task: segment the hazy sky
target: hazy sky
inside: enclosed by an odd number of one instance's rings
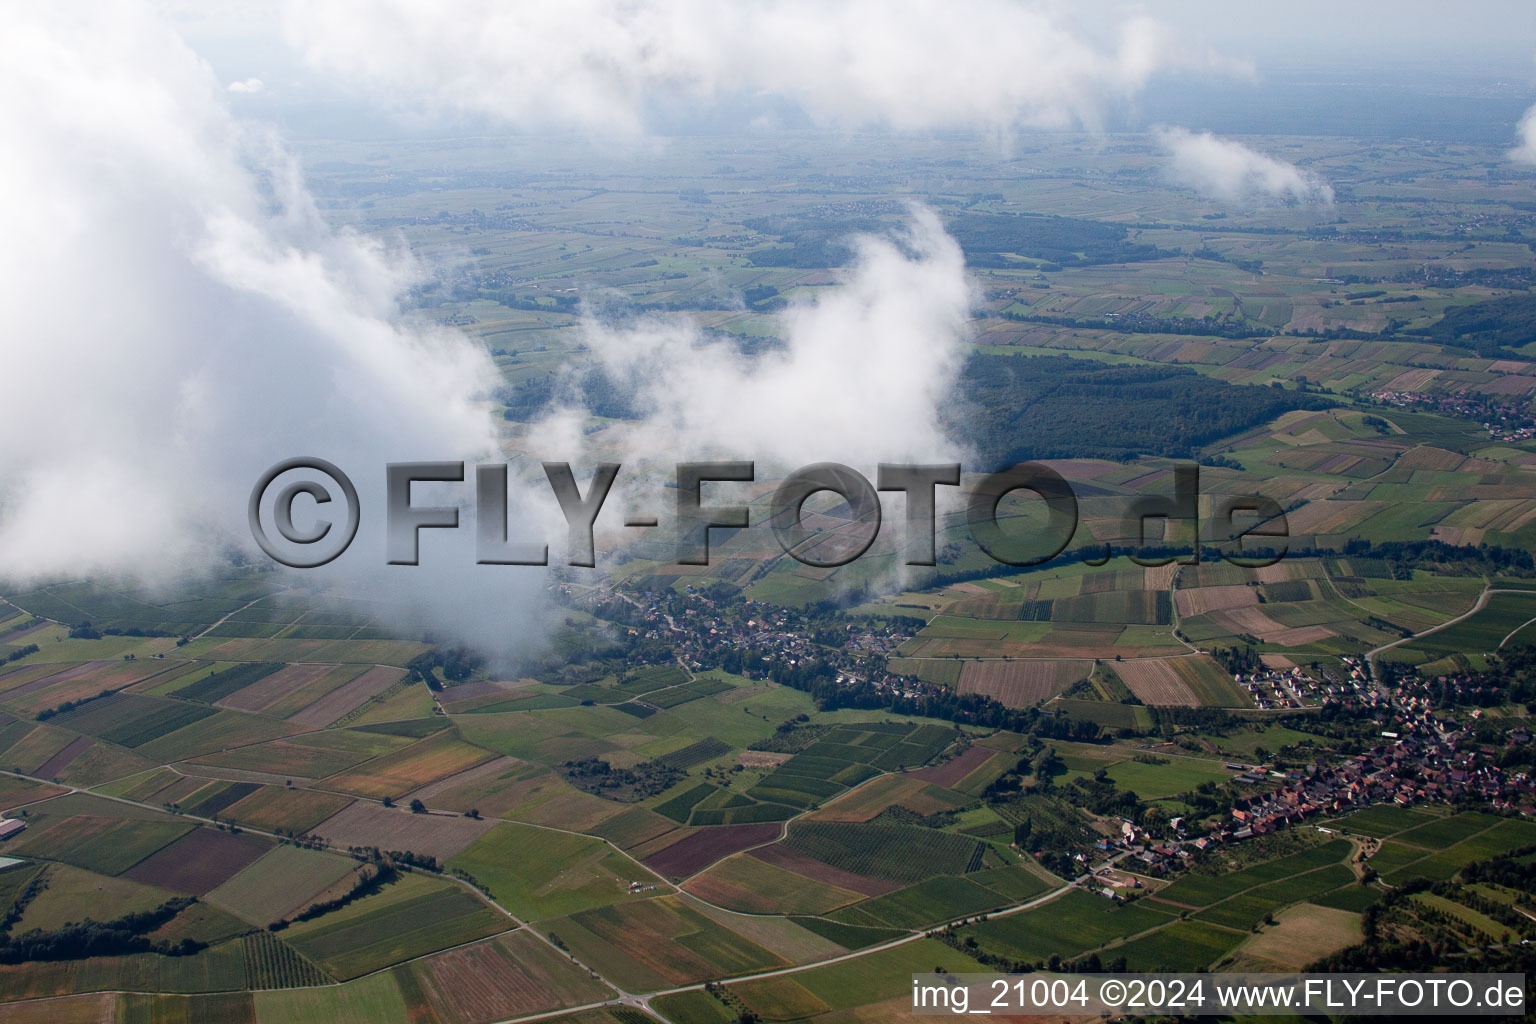
[[[1342,70],[1375,65],[1424,62],[1486,69],[1493,63],[1536,72],[1536,2],[1525,0],[1288,0],[1277,2],[1245,0],[1161,0],[1133,5],[1116,0],[1076,0],[1059,6],[1066,16],[1086,26],[1128,11],[1141,11],[1188,34],[1199,36],[1229,57],[1251,57],[1262,71],[1328,65]]]
[[[925,62],[956,71],[934,95],[1005,96],[1010,75],[1034,96],[1060,81],[1059,92],[1106,114],[1105,128],[1143,130],[1161,121],[1230,132],[1349,133],[1355,123],[1379,133],[1489,141],[1511,135],[1520,110],[1536,96],[1536,0],[1291,0],[1281,3],[1240,0],[981,0],[964,4],[893,0],[887,5],[852,6],[854,20],[871,19],[879,26],[856,43],[867,58],[897,69]],[[640,5],[669,22],[646,44],[624,47],[605,35],[585,0],[554,6],[452,0],[440,5],[403,0],[289,2],[286,33],[281,0],[155,0],[226,84],[256,80],[254,89],[237,88],[231,99],[243,113],[275,121],[292,137],[366,137],[569,127],[569,118],[540,126],[512,116],[485,95],[545,97],[536,107],[549,108],[548,83],[562,83],[556,96],[569,106],[592,99],[581,82],[593,68],[636,65],[658,50],[686,54],[686,66],[725,79],[757,57],[766,63],[743,84],[759,107],[773,108],[769,93],[802,110],[809,98],[851,95],[850,83],[810,83],[793,69],[818,63],[817,51],[853,44],[837,15],[851,4],[806,5],[790,0],[729,0],[703,9],[688,1]],[[1151,75],[1135,104],[1105,102],[1111,92],[1125,94],[1128,78],[1079,83],[1050,66],[1063,50],[1049,24],[1104,54],[1122,52],[1125,27],[1140,17],[1164,27],[1155,48],[1164,73]],[[657,132],[732,129],[731,117],[753,120],[752,106],[711,106],[716,95],[649,123]],[[758,55],[718,52],[711,63],[709,38],[736,40],[766,33],[722,29],[722,23],[754,21],[795,25]],[[1502,101],[1503,107],[1425,106],[1416,124],[1414,94]],[[1297,73],[1354,91],[1320,99],[1318,92],[1284,92]],[[494,46],[491,33],[451,28],[493,19],[504,23]],[[900,24],[924,26],[907,40],[882,36]],[[1252,74],[1210,73],[1222,61],[1249,66]],[[530,35],[546,36],[560,45],[529,44]],[[1374,125],[1388,110],[1396,117],[1389,127]],[[990,80],[976,89],[963,84],[977,75]],[[911,44],[929,47],[926,55],[903,52]],[[1456,126],[1493,125],[1482,135]],[[1050,12],[1049,22],[1020,12]],[[417,19],[402,30],[402,10]],[[631,81],[618,94],[639,96]],[[402,110],[429,116],[400,119]],[[1398,98],[1384,103],[1383,88]]]
[[[1190,42],[1204,42],[1227,57],[1251,60],[1261,75],[1303,69],[1348,71],[1404,65],[1438,65],[1450,70],[1511,77],[1513,87],[1526,81],[1536,88],[1536,3],[1531,0],[1288,0],[1281,2],[1242,0],[1151,0],[1139,4],[1117,0],[1052,0],[1023,6],[1045,7],[1088,37],[1109,37],[1129,14],[1143,14],[1169,25]],[[255,0],[159,0],[158,7],[172,14],[186,38],[226,79],[237,80],[253,76],[327,92],[332,85],[311,75],[283,40],[278,3]]]

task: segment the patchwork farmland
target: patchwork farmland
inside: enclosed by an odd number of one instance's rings
[[[464,584],[473,616],[402,614],[390,592],[236,559],[154,589],[120,577],[0,579],[0,807],[12,831],[0,844],[0,1020],[485,1023],[534,1016],[581,1024],[900,1020],[914,971],[1347,970],[1364,963],[1434,971],[1445,963],[1531,974],[1532,714],[1536,706],[1536,346],[1529,338],[1532,228],[1528,172],[1506,162],[1510,140],[1438,139],[1446,123],[1516,125],[1522,108],[1505,79],[1459,83],[1442,100],[1467,116],[1381,120],[1436,137],[1244,134],[1245,145],[1334,184],[1332,213],[1291,201],[1228,206],[1167,180],[1156,138],[1038,134],[1016,153],[890,133],[835,144],[800,131],[672,139],[615,170],[539,136],[457,138],[452,145],[309,137],[301,149],[319,217],[400,245],[443,273],[410,294],[390,330],[461,336],[484,352],[484,410],[506,457],[529,467],[547,415],[564,408],[590,451],[629,452],[648,392],[604,364],[581,310],[620,322],[637,310],[690,340],[690,359],[767,366],[798,353],[802,325],[857,291],[879,308],[863,249],[903,235],[908,198],[933,209],[973,290],[954,362],[953,439],[967,496],[988,469],[1043,461],[1072,485],[1078,521],[1060,556],[1008,565],[979,549],[963,508],[940,504],[932,566],[918,564],[897,504],[863,556],[843,566],[807,566],[784,554],[772,531],[776,479],[710,482],[710,504],[747,504],[751,527],[711,530],[709,565],[676,564],[670,543],[600,530],[600,565],[550,570],[538,614]],[[1179,521],[1129,518],[1133,502],[1163,509],[1186,465],[1198,467],[1201,527],[1230,499],[1270,498],[1285,512],[1285,557],[1241,559]],[[1046,520],[1022,490],[998,506],[1005,534],[1028,539]],[[855,547],[839,509],[806,506],[832,552]],[[938,265],[919,247],[899,255],[919,278]],[[897,340],[909,316],[879,321],[882,344]]]

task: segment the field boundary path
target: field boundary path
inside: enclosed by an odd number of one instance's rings
[[[929,933],[953,922],[940,922],[905,936],[859,950],[808,963],[701,982],[648,993],[632,1000],[610,1000],[606,1005],[617,1003],[640,1006],[652,1013],[657,1013],[649,1005],[651,1000],[661,996],[703,990],[706,985],[723,985],[786,976],[864,957],[928,938]],[[989,919],[1021,913],[1057,899],[1093,878],[1093,871],[1083,874],[1053,890],[1011,907],[986,913]],[[563,1010],[499,1020],[493,1024],[526,1024],[559,1016],[572,1011]],[[1130,853],[1123,851],[1098,866],[1095,870],[1113,865]],[[980,915],[971,914],[954,921]]]
[[[492,908],[502,914],[513,925],[499,935],[524,930],[562,957],[567,958],[617,994],[616,998],[589,1005],[598,1006],[619,1003],[641,1006],[643,997],[629,992],[565,949],[561,948],[529,922],[519,918],[478,885],[456,875],[413,866],[410,870],[416,871],[449,881],[472,892]],[[37,778],[17,771],[0,769],[0,774],[61,788],[73,793],[165,813],[149,804],[123,797],[98,792],[89,788]],[[346,982],[331,981],[331,985],[344,985],[361,979],[393,970],[399,965],[484,941],[486,936],[440,950],[437,950],[366,973]],[[240,826],[240,831],[274,840],[280,845],[292,845],[292,838],[256,828]],[[175,817],[192,820],[208,826],[222,827],[225,823],[186,812],[178,812]],[[351,856],[349,852],[329,843],[321,843],[323,849],[345,856]],[[572,1012],[571,1007],[538,1015],[555,1016]],[[120,994],[126,994],[137,990],[111,990]],[[68,998],[64,996],[50,996],[43,999]],[[15,1002],[29,1002],[42,1000],[18,1000]]]
[[[1380,674],[1377,658],[1383,652],[1450,627],[1472,616],[1483,609],[1491,596],[1499,594],[1532,594],[1536,591],[1518,588],[1497,588],[1489,584],[1482,591],[1471,609],[1453,618],[1434,626],[1373,649],[1366,654],[1365,659],[1373,682],[1380,688]],[[1531,619],[1504,637],[1505,641],[1536,619]]]

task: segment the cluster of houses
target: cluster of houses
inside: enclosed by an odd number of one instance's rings
[[[1507,773],[1496,763],[1497,751],[1473,746],[1468,732],[1441,733],[1438,721],[1432,725],[1411,722],[1382,735],[1384,742],[1335,766],[1314,762],[1302,768],[1277,771],[1231,763],[1226,767],[1242,771],[1233,781],[1255,785],[1272,782],[1275,786],[1237,799],[1227,815],[1202,836],[1187,832],[1182,818],[1169,821],[1170,838],[1154,839],[1128,820],[1121,823],[1120,838],[1099,840],[1098,849],[1107,852],[1125,851],[1134,870],[1161,874],[1180,869],[1213,844],[1240,841],[1316,818],[1334,818],[1367,806],[1388,803],[1404,806],[1427,802],[1454,803],[1473,800],[1495,811],[1536,814],[1536,781],[1525,772]],[[1512,742],[1531,742],[1528,734],[1522,739],[1511,734]]]
[[[1472,799],[1496,811],[1536,812],[1536,781],[1523,772],[1511,775],[1498,766],[1496,751],[1477,747],[1466,731],[1442,732],[1443,722],[1430,723],[1408,722],[1382,735],[1385,742],[1336,766],[1309,765],[1299,779],[1288,779],[1277,789],[1239,801],[1231,815],[1233,840],[1256,835],[1317,815],[1332,816],[1373,804],[1392,803],[1403,806],[1427,802],[1456,803]]]
[[[1526,771],[1507,771],[1499,765],[1499,751],[1478,745],[1470,732],[1449,718],[1409,713],[1381,735],[1381,743],[1338,764],[1313,763],[1284,771],[1228,762],[1236,783],[1262,788],[1236,799],[1228,813],[1201,834],[1196,832],[1181,818],[1170,819],[1164,838],[1155,838],[1130,821],[1121,821],[1119,836],[1100,839],[1096,845],[1103,853],[1119,853],[1130,870],[1161,876],[1185,869],[1196,856],[1214,844],[1238,842],[1310,820],[1331,819],[1371,805],[1475,802],[1496,812],[1536,815],[1536,778]],[[1531,733],[1518,729],[1507,734],[1508,743],[1531,743]],[[1119,899],[1120,893],[1095,881],[1095,888],[1106,896]]]
[[[1527,410],[1513,405],[1494,405],[1484,397],[1471,392],[1427,393],[1384,390],[1372,393],[1372,397],[1386,404],[1401,408],[1416,406],[1439,414],[1477,421],[1488,431],[1491,439],[1500,441],[1525,440],[1536,437],[1536,422]]]
[[[1249,673],[1234,673],[1233,678],[1249,695],[1258,709],[1267,710],[1296,709],[1317,704],[1318,700],[1308,700],[1307,695],[1314,687],[1310,679],[1298,668],[1293,667],[1289,669],[1265,669]]]
[[[1234,673],[1233,678],[1250,696],[1260,710],[1282,710],[1314,707],[1332,701],[1371,708],[1386,706],[1391,702],[1373,686],[1368,670],[1360,659],[1344,655],[1342,674],[1326,668],[1315,676],[1298,667],[1268,668],[1248,673]]]
[[[1097,847],[1134,872],[1164,876],[1182,870],[1211,845],[1245,840],[1306,821],[1333,818],[1373,804],[1455,803],[1472,799],[1492,810],[1536,814],[1536,781],[1527,772],[1502,770],[1497,751],[1480,748],[1464,725],[1435,707],[1428,690],[1416,690],[1411,681],[1395,696],[1375,686],[1362,659],[1346,656],[1341,671],[1327,669],[1315,676],[1295,667],[1270,667],[1233,676],[1261,708],[1287,709],[1339,702],[1385,710],[1385,730],[1371,749],[1332,765],[1319,761],[1282,770],[1233,762],[1225,765],[1244,788],[1227,813],[1206,828],[1176,818],[1156,837],[1125,820],[1118,836],[1101,839]],[[831,623],[821,628],[804,614],[758,601],[732,602],[724,609],[702,592],[631,597],[643,623],[630,628],[672,646],[683,663],[699,667],[725,646],[793,666],[806,657],[832,663],[840,683],[907,690],[923,684],[885,672],[885,662],[911,634],[898,625]],[[1094,888],[1116,899],[1125,885],[1094,881]],[[1530,742],[1530,735],[1517,729],[1506,736],[1510,743]],[[1088,870],[1091,857],[1080,853],[1079,862]]]
[[[1341,676],[1326,668],[1322,671],[1323,680],[1317,693],[1324,701],[1331,700],[1373,708],[1388,707],[1393,702],[1375,686],[1368,666],[1362,658],[1346,654],[1340,659],[1343,664],[1343,675]]]
[[[1480,673],[1456,672],[1425,679],[1411,672],[1395,679],[1399,704],[1408,712],[1418,717],[1441,711],[1444,718],[1443,709],[1473,705],[1494,706],[1506,702],[1506,696],[1498,681]],[[1483,710],[1474,706],[1469,715],[1474,719],[1482,717]]]
[[[733,602],[727,612],[706,594],[689,587],[681,599],[675,594],[643,594],[633,598],[645,625],[631,628],[646,639],[665,641],[683,663],[697,670],[715,662],[722,648],[749,652],[769,662],[781,662],[792,667],[807,657],[830,663],[838,671],[837,682],[848,685],[873,684],[877,689],[894,688],[914,697],[916,681],[883,671],[886,659],[895,655],[899,646],[912,637],[912,632],[897,625],[879,626],[870,621],[836,624],[835,644],[825,643],[826,632],[816,633],[808,616],[781,607],[749,599]],[[741,673],[750,679],[762,673],[748,667]]]

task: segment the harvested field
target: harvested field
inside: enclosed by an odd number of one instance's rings
[[[892,806],[903,806],[916,810],[911,804],[919,803],[918,796],[929,784],[908,774],[894,774],[875,779],[853,791],[843,794],[808,817],[819,821],[862,822],[871,820]],[[971,748],[982,750],[987,756],[993,752],[984,748]],[[930,809],[919,813],[932,813]]]
[[[528,762],[504,756],[480,764],[422,787],[408,795],[431,803],[435,797],[443,796],[480,782],[493,781],[520,767],[530,766]],[[449,804],[450,809],[468,809]]]
[[[445,705],[454,705],[467,701],[492,695],[511,697],[523,687],[516,683],[487,680],[450,686],[441,693],[440,698]]]
[[[1199,700],[1176,669],[1169,663],[1171,659],[1139,659],[1116,663],[1113,667],[1116,673],[1133,693],[1145,704],[1152,706],[1177,706],[1194,707],[1199,705]]]
[[[67,669],[77,667],[81,662],[60,662],[36,663],[7,669],[0,672],[0,693],[38,678],[51,675]]]
[[[992,756],[996,752],[988,748],[977,746],[971,746],[962,753],[941,764],[919,769],[905,773],[908,777],[943,787],[950,787],[958,783]]]
[[[769,1021],[786,1021],[803,1019],[823,1014],[832,1009],[829,1004],[803,987],[791,977],[776,977],[755,981],[747,981],[731,986],[731,991],[747,1005],[758,1018]]]
[[[166,769],[162,769],[150,776],[142,783],[125,792],[112,791],[112,795],[122,796],[132,799],[156,804],[177,803],[194,792],[206,785],[209,780],[192,776],[183,776]]]
[[[0,1004],[0,1020],[7,1024],[106,1024],[111,1021],[132,1019],[118,1015],[120,998],[125,1005],[132,999],[148,1000],[154,998],[146,996],[120,997],[114,993],[103,992]],[[230,1017],[231,1024],[244,1024],[242,1017]]]
[[[747,750],[742,750],[738,757],[739,763],[746,767],[765,767],[772,768],[789,760],[794,755],[790,753]]]
[[[495,757],[491,752],[461,741],[452,730],[439,733],[391,753],[372,759],[327,780],[329,786],[369,797],[399,796],[419,789],[433,782],[449,777]]]
[[[286,694],[307,685],[339,666],[326,664],[297,664],[288,665],[214,703],[220,706],[242,711],[259,712]]]
[[[607,987],[535,937],[525,932],[516,932],[436,955],[411,966],[424,996],[441,1021],[477,1024],[601,1000],[612,993]]]
[[[863,894],[824,883],[776,866],[746,853],[726,859],[686,882],[684,890],[715,905],[743,913],[778,914],[821,914],[863,899]]]
[[[769,842],[777,838],[783,829],[779,822],[713,827],[699,830],[642,861],[648,868],[670,878],[685,878],[726,857],[753,846]]]
[[[198,758],[193,762],[267,773],[319,778],[341,772],[359,763],[409,745],[410,739],[349,730],[325,730],[218,752]]]
[[[89,737],[78,737],[67,744],[31,773],[37,777],[53,780],[92,744],[94,740]]]
[[[1239,954],[1262,958],[1280,965],[1288,970],[1300,970],[1314,961],[1360,941],[1360,914],[1303,903],[1276,914],[1276,925],[1266,929],[1246,943]]]
[[[593,834],[605,839],[624,850],[630,850],[677,829],[677,823],[642,807],[636,806],[605,821],[591,830]]]
[[[1300,578],[1292,573],[1292,566],[1282,563],[1274,564],[1260,567],[1253,570],[1255,579],[1262,584],[1275,584],[1294,580]]]
[[[1256,606],[1213,613],[1209,620],[1233,634],[1249,633],[1264,641],[1270,636],[1285,632],[1289,627],[1271,618]]]
[[[124,664],[120,661],[102,660],[69,665],[41,675],[33,674],[25,681],[21,681],[23,673],[28,673],[27,667],[7,674],[9,681],[14,680],[18,683],[4,691],[4,699],[8,701],[14,698],[89,675],[95,678],[103,674],[109,669]]]
[[[349,985],[262,991],[254,994],[261,1021],[267,1024],[302,1024],[322,1020],[328,1024],[374,1024],[381,1021],[410,1021],[414,1024],[433,1024],[430,1015],[413,1016],[401,992],[402,987],[392,972],[378,974]],[[127,1018],[119,1018],[126,1024]]]
[[[790,849],[781,842],[750,851],[747,855],[772,865],[827,885],[859,893],[866,896],[879,896],[900,888],[900,884],[841,870]]]
[[[1287,629],[1261,637],[1264,641],[1288,647],[1293,647],[1325,640],[1338,634],[1326,626],[1316,625]]]
[[[287,845],[278,846],[207,894],[207,901],[258,923],[286,918],[304,907],[345,879],[350,883],[350,877],[359,867],[358,863],[346,857]]]
[[[400,669],[384,666],[375,666],[351,681],[325,695],[313,704],[290,716],[289,720],[297,724],[321,728],[334,722],[365,702],[378,695],[404,677]]]
[[[356,801],[339,813],[310,829],[312,834],[340,846],[375,846],[385,850],[410,851],[435,857],[440,861],[446,861],[492,828],[493,822],[471,818],[462,815],[416,814],[402,808],[388,808],[370,801]]]
[[[974,693],[989,696],[1010,707],[1021,708],[1046,701],[1069,688],[1075,683],[1087,677],[1092,667],[1091,661],[1081,660],[1050,661],[1046,660],[1000,661],[966,662],[961,671],[959,689],[961,693]]]
[[[62,788],[6,776],[0,778],[0,810],[8,810],[19,805],[44,800],[67,792]]]
[[[133,880],[177,892],[202,896],[219,886],[273,848],[267,839],[246,834],[236,835],[210,828],[197,828],[132,867],[123,876]]]
[[[703,829],[684,826],[675,828],[645,840],[623,848],[632,858],[643,861],[662,852],[668,847],[702,830]]]
[[[658,987],[655,978],[678,986],[712,977],[749,972],[768,967],[788,966],[785,959],[693,910],[680,897],[668,896],[584,911],[556,923],[560,935],[584,961],[590,955],[615,982],[641,990]],[[614,953],[625,959],[614,960]]]
[[[93,698],[105,690],[121,689],[134,682],[164,670],[164,664],[147,661],[107,662],[108,668],[82,666],[65,674],[68,678],[49,676],[18,687],[3,695],[5,706],[18,716],[29,717],[67,702],[76,702]],[[90,663],[90,666],[99,666],[103,663]]]
[[[120,874],[191,830],[185,822],[170,820],[123,820],[83,815],[72,815],[55,824],[46,824],[39,833],[29,829],[21,835],[20,855],[58,860],[78,867],[108,875]]]
[[[348,805],[350,798],[329,793],[265,785],[225,809],[224,817],[262,830],[288,832],[298,835],[305,833],[316,824],[330,817]]]
[[[1258,604],[1258,589],[1242,585],[1204,587],[1193,589],[1182,589],[1175,592],[1175,601],[1180,615],[1186,617]]]
[[[69,732],[46,725],[36,725],[23,721],[6,728],[5,733],[10,737],[20,736],[12,742],[5,744],[5,763],[29,772],[57,754],[75,739]]]
[[[206,818],[217,818],[226,808],[258,790],[261,784],[249,782],[217,782],[204,787],[182,802],[181,810],[188,814]]]
[[[1308,534],[1336,534],[1346,532],[1386,507],[1386,503],[1378,501],[1323,500],[1311,502],[1288,514],[1289,524],[1292,536]]]
[[[680,898],[688,906],[707,918],[737,934],[794,963],[800,963],[827,958],[846,951],[844,947],[834,941],[785,918],[774,916],[745,915],[728,911],[706,904],[684,893]]]
[[[480,765],[456,774],[410,795],[420,795],[431,789],[433,794],[428,802],[443,809],[463,811],[475,808],[486,814],[580,831],[590,831],[605,820],[622,813],[622,805],[578,790],[554,772],[538,764],[503,758],[489,763],[498,764],[497,769],[480,773]]]

